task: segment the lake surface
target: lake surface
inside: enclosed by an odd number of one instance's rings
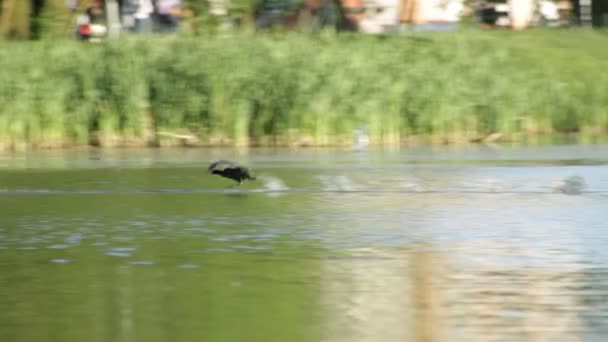
[[[248,150],[194,149],[51,151],[0,156],[0,341],[106,341],[477,341],[604,341],[608,339],[608,145],[533,147],[437,147],[363,151],[335,150]],[[231,181],[205,173],[209,160],[231,158],[252,167],[259,180],[233,189]]]

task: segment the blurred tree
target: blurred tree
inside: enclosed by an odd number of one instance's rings
[[[1,6],[2,10],[0,18],[0,36],[8,38],[25,38],[29,37],[30,29],[29,19],[30,13],[30,2],[21,0],[2,0]]]
[[[73,31],[73,23],[71,9],[66,4],[66,0],[1,0],[2,11],[0,15],[0,33],[4,38],[35,39],[43,37],[58,37],[71,35]]]

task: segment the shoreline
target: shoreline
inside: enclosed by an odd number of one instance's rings
[[[372,143],[361,149],[387,149],[421,147],[437,147],[441,146],[452,147],[477,146],[535,146],[558,145],[599,145],[608,144],[608,134],[583,135],[579,133],[545,133],[543,134],[536,134],[520,135],[518,139],[510,139],[502,138],[494,140],[475,139],[475,141],[468,140],[448,141],[444,139],[428,136],[420,136],[401,139],[400,143]],[[10,148],[0,144],[0,153],[5,155],[26,152],[51,151],[97,150],[123,150],[127,149],[142,150],[169,149],[235,149],[239,150],[272,149],[299,149],[303,150],[310,149],[344,149],[355,150],[353,143],[345,143],[343,139],[341,143],[318,144],[312,143],[301,144],[297,142],[293,143],[236,145],[227,143],[221,144],[206,144],[202,143],[196,144],[170,143],[150,145],[142,141],[123,144],[118,143],[106,145],[100,144],[52,144],[41,146],[21,146]]]

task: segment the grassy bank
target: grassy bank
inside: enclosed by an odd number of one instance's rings
[[[112,145],[170,145],[185,142],[197,145],[251,145],[293,144],[330,145],[350,142],[353,129],[360,124],[368,127],[372,142],[390,144],[418,141],[458,143],[496,132],[515,142],[537,134],[554,133],[575,133],[586,139],[605,133],[608,127],[608,36],[603,32],[580,31],[530,31],[526,32],[465,32],[384,37],[340,35],[311,36],[291,34],[274,36],[194,38],[127,39],[101,44],[86,44],[70,41],[53,41],[0,43],[0,145],[4,148],[47,147],[92,144]]]

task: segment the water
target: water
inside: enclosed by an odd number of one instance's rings
[[[188,149],[39,152],[0,157],[0,341],[490,341],[581,341],[604,341],[608,336],[608,158],[605,145],[510,148],[417,148],[397,150],[255,150],[251,151]],[[221,158],[235,159],[251,166],[260,180],[232,190],[230,181],[204,173],[208,161]]]

